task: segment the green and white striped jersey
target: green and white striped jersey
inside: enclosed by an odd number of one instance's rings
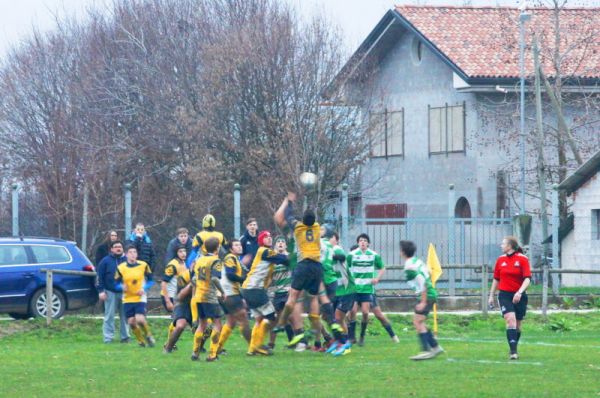
[[[267,292],[271,295],[283,293],[288,293],[290,289],[291,285],[291,267],[281,264],[275,264],[271,282]]]
[[[355,283],[355,292],[358,293],[375,294],[375,289],[371,279],[377,278],[377,271],[383,269],[384,265],[380,255],[368,248],[364,253],[358,248],[348,254],[346,261]]]
[[[334,261],[333,266],[337,281],[336,296],[343,296],[355,293],[355,287],[354,280],[349,269],[348,263],[345,260],[344,262],[338,261]],[[339,245],[333,246],[333,254],[345,255],[344,250]]]
[[[332,244],[326,239],[321,239],[321,262],[323,269],[323,274],[324,284],[327,285],[336,281],[337,277],[334,269],[333,258],[334,252]]]
[[[404,270],[408,284],[414,289],[417,296],[419,296],[426,288],[427,294],[427,298],[430,300],[437,300],[437,290],[433,287],[427,265],[422,261],[416,257],[413,257],[406,260]]]

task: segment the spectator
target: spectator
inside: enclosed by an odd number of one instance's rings
[[[110,254],[104,257],[99,263],[97,267],[98,282],[97,287],[99,294],[99,300],[104,302],[104,309],[103,332],[104,343],[111,343],[114,336],[114,330],[115,312],[118,311],[120,320],[120,337],[122,343],[129,343],[129,334],[127,326],[127,321],[124,313],[122,299],[122,291],[116,287],[114,275],[118,265],[126,261],[123,251],[123,245],[121,241],[111,241]]]
[[[155,253],[152,242],[149,236],[146,231],[143,223],[137,223],[134,231],[132,232],[126,245],[132,244],[137,250],[138,256],[138,260],[145,261],[150,267],[152,271],[154,269],[155,261]]]
[[[177,251],[181,246],[185,247],[187,253],[191,253],[192,247],[192,240],[189,236],[189,231],[185,228],[178,228],[176,231],[176,237],[171,240],[168,244],[164,261],[165,264],[169,263],[172,260],[177,257]]]
[[[95,264],[98,268],[99,263],[107,256],[111,253],[111,243],[118,240],[118,233],[114,230],[110,230],[107,234],[104,241],[99,245],[96,251],[95,256]]]
[[[249,268],[259,247],[257,239],[257,233],[258,227],[257,222],[255,218],[249,218],[246,222],[246,230],[240,239],[242,247],[242,258],[241,263],[248,268]]]

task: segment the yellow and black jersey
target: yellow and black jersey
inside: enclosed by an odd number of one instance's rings
[[[259,248],[253,261],[247,276],[242,286],[245,289],[262,288],[266,289],[270,284],[271,282],[275,264],[287,263],[288,259],[287,255],[278,253],[270,248],[264,246]]]
[[[297,220],[294,225],[294,236],[296,243],[297,262],[307,259],[317,262],[321,262],[320,225],[315,222],[312,226],[308,226]]]
[[[221,278],[221,284],[224,291],[227,296],[232,295],[239,295],[241,284],[244,280],[247,272],[246,268],[242,265],[238,257],[234,253],[229,253],[224,257]]]
[[[123,303],[131,303],[146,302],[146,295],[141,296],[137,293],[145,287],[147,281],[151,281],[152,273],[148,264],[143,261],[139,260],[134,264],[130,264],[126,262],[119,264],[115,273],[115,280],[122,283],[124,292],[123,297]]]
[[[216,255],[211,255],[209,256],[204,256],[195,261],[193,273],[193,277],[195,281],[195,301],[199,303],[218,303],[217,289],[212,281],[212,277],[221,278],[222,262]]]
[[[178,289],[178,276],[183,272],[187,270],[185,263],[174,257],[166,266],[163,274],[162,281],[167,282],[167,289],[166,287],[168,297],[173,298],[176,296]],[[165,296],[164,293],[161,289],[161,295]]]
[[[175,278],[177,282],[177,294],[183,289],[190,283],[192,278],[191,276],[191,272],[187,269],[185,269]],[[180,301],[177,299],[177,295],[175,297],[176,299],[176,303],[189,303],[191,299],[191,294],[189,294],[186,298]]]
[[[221,232],[215,231],[202,230],[197,233],[193,240],[192,245],[193,249],[201,248],[201,252],[203,256],[207,256],[207,252],[204,243],[210,238],[216,238],[219,242],[220,246],[226,246],[227,242],[224,237],[224,236]]]

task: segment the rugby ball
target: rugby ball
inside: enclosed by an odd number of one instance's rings
[[[310,190],[315,188],[317,184],[317,177],[315,174],[308,172],[304,172],[300,175],[299,179],[301,184],[305,189]]]

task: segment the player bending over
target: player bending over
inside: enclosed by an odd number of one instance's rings
[[[415,244],[410,241],[400,241],[401,258],[405,263],[404,270],[407,282],[414,288],[419,301],[416,305],[414,311],[413,323],[418,334],[422,348],[422,352],[409,358],[413,360],[423,360],[430,359],[435,357],[444,351],[431,332],[427,328],[425,323],[428,314],[431,310],[437,298],[437,292],[432,284],[427,266],[419,259],[415,256],[416,248]]]

